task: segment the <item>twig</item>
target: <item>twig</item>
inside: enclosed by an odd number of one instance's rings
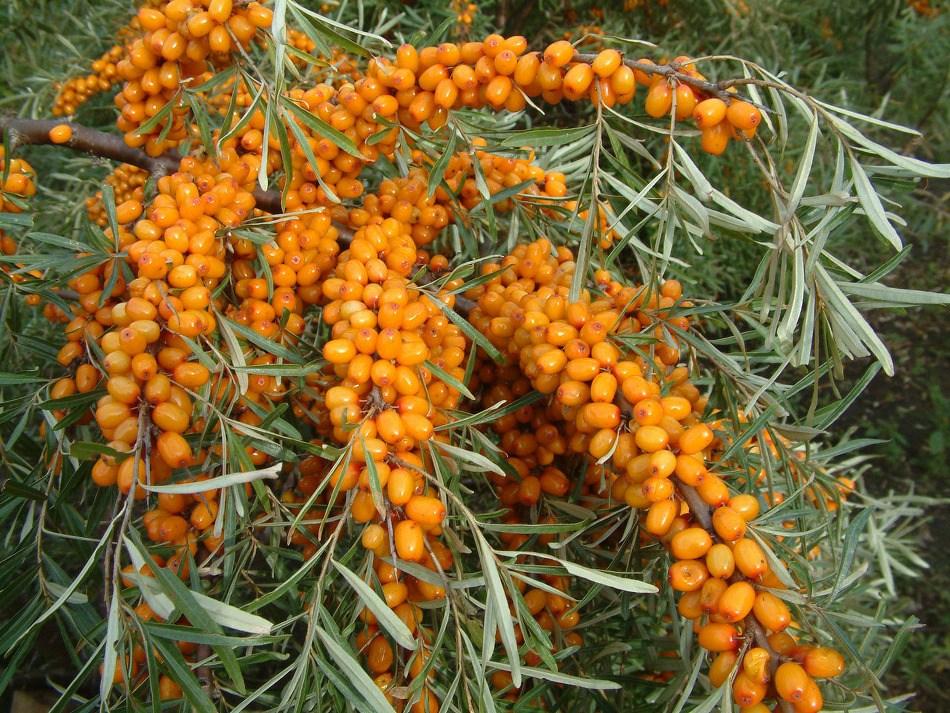
[[[711,532],[714,532],[712,524],[711,514],[711,510],[709,506],[700,496],[694,487],[685,484],[677,478],[674,478],[676,486],[689,506],[690,511],[696,518],[704,529]]]
[[[0,119],[0,132],[8,132],[11,146],[15,148],[22,145],[46,145],[55,143],[50,139],[49,133],[55,126],[68,125],[72,130],[72,137],[60,146],[133,165],[148,171],[154,175],[162,176],[177,171],[180,159],[170,154],[165,154],[155,157],[150,156],[142,150],[128,146],[121,136],[104,132],[71,122],[52,119],[29,119],[8,117]]]
[[[727,80],[719,82],[712,82],[689,75],[682,71],[680,63],[657,64],[624,59],[623,64],[635,70],[639,70],[646,74],[657,75],[674,79],[678,82],[726,101],[730,101],[741,97],[725,90],[729,87],[743,83],[743,80]],[[585,53],[574,52],[573,61],[591,64],[597,57],[597,53]]]
[[[157,178],[176,172],[179,168],[181,157],[174,153],[167,153],[154,157],[139,149],[128,146],[122,137],[75,123],[53,119],[31,119],[11,117],[0,118],[0,133],[8,133],[11,148],[26,145],[56,145],[49,137],[50,130],[57,126],[68,125],[72,130],[71,139],[60,145],[70,149],[132,165],[147,171]],[[253,193],[257,207],[265,212],[281,213],[281,196],[279,191],[265,191],[258,189]]]

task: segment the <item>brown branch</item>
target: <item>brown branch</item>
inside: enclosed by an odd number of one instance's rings
[[[0,133],[8,133],[12,149],[25,145],[58,145],[95,156],[109,159],[132,165],[147,171],[155,177],[160,177],[177,172],[181,157],[174,153],[168,153],[155,157],[149,155],[143,150],[128,146],[122,137],[75,123],[56,119],[31,119],[11,117],[0,117]],[[280,213],[282,209],[280,191],[265,191],[258,189],[253,194],[258,208],[270,213]],[[53,127],[67,124],[72,130],[72,137],[64,144],[54,144],[49,135]]]
[[[55,143],[50,139],[49,133],[55,126],[68,125],[72,130],[72,137],[66,142],[59,145],[96,156],[123,162],[143,169],[155,175],[161,176],[177,171],[180,159],[170,154],[153,157],[139,149],[128,146],[121,136],[100,131],[71,122],[52,119],[30,119],[7,117],[0,119],[0,132],[8,132],[10,144],[14,148],[23,145],[47,145]]]
[[[720,82],[712,82],[695,77],[682,72],[680,63],[660,64],[624,59],[623,64],[634,70],[638,70],[650,75],[657,75],[674,79],[678,82],[708,94],[726,101],[737,99],[744,99],[744,97],[726,91],[727,88],[744,82],[740,80],[728,80]],[[572,60],[590,64],[597,58],[597,53],[585,53],[575,52]]]
[[[712,524],[711,509],[709,505],[702,499],[697,491],[694,487],[687,485],[677,478],[673,478],[677,488],[689,506],[690,513],[694,515],[702,527],[716,537]]]

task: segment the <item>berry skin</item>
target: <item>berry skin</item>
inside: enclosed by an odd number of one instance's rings
[[[746,130],[755,130],[761,121],[761,113],[759,109],[753,105],[747,102],[739,100],[734,100],[730,104],[726,112],[726,117],[729,123],[737,129]]]
[[[699,129],[704,130],[720,124],[726,116],[727,108],[725,102],[717,98],[710,98],[697,103],[693,111],[693,117]]]
[[[645,110],[648,115],[654,118],[660,118],[669,114],[673,100],[673,91],[665,81],[660,81],[649,89],[646,99]]]
[[[55,144],[65,144],[73,137],[73,129],[67,124],[60,124],[49,130],[49,137],[50,141]]]

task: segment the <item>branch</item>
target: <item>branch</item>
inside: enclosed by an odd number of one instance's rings
[[[128,146],[120,136],[84,126],[76,123],[53,119],[32,119],[9,117],[0,117],[0,133],[8,133],[11,149],[25,145],[58,145],[99,157],[114,160],[146,170],[155,177],[161,177],[178,171],[181,157],[174,153],[168,153],[155,157],[149,155],[143,150]],[[265,191],[258,189],[253,194],[258,208],[269,213],[281,213],[281,197],[279,191]],[[72,137],[64,144],[53,144],[49,135],[51,129],[64,123],[72,129]]]
[[[673,478],[676,487],[688,504],[690,511],[699,522],[702,527],[716,537],[712,524],[711,509],[709,505],[702,499],[694,487],[685,484],[677,478]]]
[[[8,132],[10,144],[14,148],[23,145],[46,145],[53,144],[49,135],[50,130],[59,125],[68,125],[72,130],[72,136],[66,143],[60,145],[96,156],[110,159],[133,165],[160,176],[178,171],[179,158],[170,154],[153,157],[139,149],[128,146],[121,136],[101,131],[70,122],[51,119],[0,118],[0,132]]]
[[[639,70],[650,75],[658,75],[669,78],[673,78],[678,82],[728,102],[735,99],[745,99],[741,96],[726,91],[727,87],[743,83],[741,80],[728,80],[720,82],[711,82],[694,77],[681,71],[679,63],[657,64],[624,59],[623,64],[635,70]],[[597,57],[597,53],[586,53],[574,52],[573,61],[591,64]]]

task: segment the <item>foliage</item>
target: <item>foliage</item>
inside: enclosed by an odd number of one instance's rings
[[[624,10],[574,5],[564,27],[560,3],[460,5],[372,2],[323,6],[278,0],[272,8],[315,46],[308,57],[286,45],[279,21],[265,43],[235,55],[236,78],[276,124],[300,126],[345,147],[345,139],[280,98],[285,88],[326,72],[330,48],[390,56],[403,40],[419,46],[482,37],[496,29],[527,36],[535,50],[566,33],[586,53],[612,44],[633,56],[689,53],[711,80],[727,79],[765,111],[760,134],[717,157],[703,155],[691,124],[645,117],[641,96],[626,107],[567,102],[512,114],[465,108],[451,112],[443,128],[403,126],[393,154],[367,166],[360,178],[370,187],[426,166],[427,190],[444,189],[456,151],[535,161],[548,176],[561,173],[570,194],[558,201],[518,184],[498,193],[475,170],[480,200],[473,208],[454,203],[455,219],[433,245],[450,259],[450,270],[414,276],[425,294],[480,297],[482,265],[541,235],[576,252],[570,297],[603,285],[597,269],[654,290],[675,277],[691,302],[677,303],[670,316],[689,320],[619,341],[629,353],[652,359],[661,346],[678,345],[723,444],[716,465],[735,491],[757,493],[767,508],[751,528],[768,554],[806,640],[843,651],[848,673],[824,690],[832,705],[857,710],[906,710],[914,686],[885,687],[887,672],[919,636],[916,619],[892,605],[904,579],[919,580],[926,566],[917,546],[932,499],[916,493],[869,494],[875,463],[867,454],[887,433],[842,427],[877,374],[896,370],[877,315],[948,302],[946,295],[891,285],[925,250],[943,223],[931,186],[947,179],[950,168],[933,162],[946,144],[946,113],[938,110],[947,74],[936,51],[947,13],[924,17],[899,2],[859,4],[706,2],[632,3]],[[674,559],[642,530],[645,511],[609,497],[544,497],[518,522],[504,519],[492,472],[516,478],[494,424],[542,396],[537,392],[498,406],[479,390],[481,369],[507,350],[455,302],[445,313],[475,345],[463,378],[432,371],[466,398],[425,451],[427,479],[449,511],[443,539],[455,555],[450,578],[404,562],[406,572],[447,592],[421,605],[429,638],[414,635],[385,605],[371,554],[359,544],[363,527],[349,517],[355,500],[315,491],[295,505],[287,496],[313,456],[345,469],[359,443],[326,437],[279,400],[256,409],[256,422],[216,405],[206,386],[191,393],[209,425],[190,438],[196,450],[222,445],[209,473],[226,493],[214,532],[225,543],[181,579],[158,567],[153,578],[119,571],[173,549],[147,542],[137,501],[89,482],[98,458],[116,456],[87,417],[103,390],[55,398],[64,329],[28,303],[32,295],[68,312],[72,280],[96,266],[123,262],[109,237],[118,233],[109,189],[102,190],[103,226],[89,220],[85,200],[102,188],[107,162],[47,147],[19,149],[36,169],[39,192],[25,213],[3,213],[0,227],[19,240],[1,284],[0,456],[5,470],[0,515],[5,535],[0,565],[1,689],[42,680],[61,696],[56,710],[158,705],[159,671],[179,683],[187,706],[204,710],[384,710],[389,703],[364,670],[356,642],[368,609],[390,639],[408,652],[426,643],[433,663],[387,691],[391,700],[413,700],[429,688],[452,710],[733,710],[729,688],[710,685],[707,656],[680,615],[665,573]],[[62,77],[83,72],[130,16],[125,2],[30,3],[33,22],[17,0],[0,10],[0,41],[23,48],[25,59],[6,53],[0,107],[24,116],[46,117]],[[217,337],[194,336],[196,360],[240,386],[261,375],[305,392],[331,334],[322,305],[309,309],[300,341],[271,342],[219,314]],[[554,576],[568,581],[582,617],[581,640],[546,632],[529,616],[518,584],[551,589]],[[188,91],[197,132],[184,146],[200,155],[215,130],[239,127],[243,110],[211,111],[211,89]],[[289,155],[298,129],[288,128],[270,150],[282,169],[260,175],[259,189],[286,190],[299,166]],[[141,642],[150,676],[134,690],[108,682]],[[257,217],[234,231],[258,251],[279,235],[281,220]],[[98,97],[76,110],[78,123],[110,130],[116,118],[108,100]],[[865,27],[865,77],[855,77],[849,28]],[[137,615],[140,596],[166,623]],[[245,446],[283,468],[251,463]],[[517,697],[498,671],[524,682]],[[584,473],[579,457],[570,463],[572,480]],[[945,453],[936,427],[930,452]],[[658,49],[620,38],[650,38]],[[526,642],[516,655],[515,624]],[[197,474],[185,467],[175,483]],[[270,354],[265,367],[249,358]]]

